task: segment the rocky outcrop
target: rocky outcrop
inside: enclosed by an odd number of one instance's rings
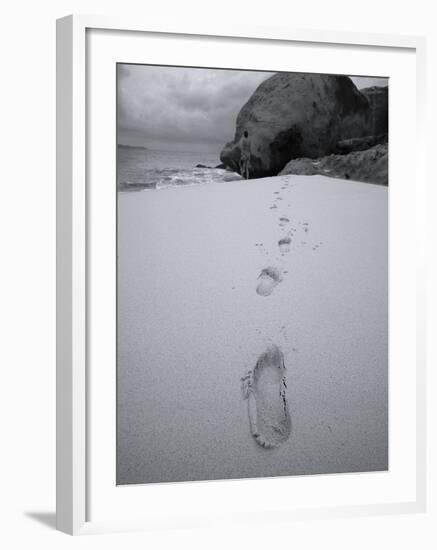
[[[364,151],[357,151],[342,155],[334,154],[329,155],[316,160],[307,158],[300,158],[292,160],[288,163],[280,173],[280,175],[292,174],[297,175],[322,175],[344,179],[384,185],[388,185],[388,144],[380,144],[368,149]]]
[[[235,135],[233,140],[225,145],[220,156],[221,162],[234,170],[239,171],[240,151],[239,143],[244,130],[248,131],[251,144],[251,177],[259,177],[275,175],[292,159],[302,157],[317,158],[337,151],[337,143],[342,140],[366,136],[372,134],[372,116],[369,100],[364,94],[360,93],[351,80],[345,76],[287,73],[278,73],[269,78],[260,85],[242,108],[237,118]]]
[[[208,166],[200,163],[195,166],[196,168],[211,169],[224,169],[226,168],[224,164],[220,163],[219,165],[213,166]]]
[[[369,102],[371,114],[370,121],[370,134],[375,135],[379,135],[388,134],[388,87],[380,87],[374,86],[360,90],[362,94],[366,97]]]

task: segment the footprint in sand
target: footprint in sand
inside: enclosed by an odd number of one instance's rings
[[[272,345],[263,353],[259,357],[255,367],[246,374],[241,380],[243,398],[248,400],[248,413],[251,432],[257,443],[268,450],[277,447],[289,438],[291,431],[291,420],[288,408],[286,393],[287,386],[286,381],[286,370],[282,351],[276,345]]]
[[[282,277],[278,269],[274,267],[267,267],[262,270],[258,278],[258,284],[256,290],[257,293],[262,296],[269,296],[273,291],[276,286],[282,281]]]
[[[285,238],[281,238],[278,242],[279,249],[281,253],[286,253],[290,251],[291,238],[289,237],[283,237]]]

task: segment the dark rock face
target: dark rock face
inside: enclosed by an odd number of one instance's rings
[[[387,134],[375,135],[358,138],[352,138],[340,141],[336,144],[340,153],[345,154],[355,151],[359,151],[366,150],[378,144],[382,144],[387,142]]]
[[[369,134],[376,135],[388,134],[388,87],[380,87],[375,86],[363,89],[360,91],[369,101],[371,112],[370,125],[371,123]]]
[[[348,77],[340,76],[305,74],[277,73],[261,84],[241,110],[237,118],[234,140],[226,144],[220,155],[221,163],[238,172],[241,153],[239,143],[244,130],[248,131],[251,144],[251,177],[259,177],[275,175],[292,159],[302,157],[317,158],[337,151],[338,141],[372,134],[372,119],[369,99],[358,90]]]

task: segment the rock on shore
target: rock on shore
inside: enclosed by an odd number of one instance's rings
[[[235,135],[233,140],[225,145],[220,156],[221,162],[226,166],[239,172],[240,151],[239,142],[244,130],[248,131],[251,142],[251,177],[264,177],[278,174],[291,159],[303,157],[318,158],[338,151],[337,145],[339,141],[371,135],[384,126],[384,93],[377,90],[370,90],[365,94],[359,91],[350,78],[343,76],[290,73],[277,73],[262,83],[242,108],[237,118]]]
[[[357,151],[342,155],[333,154],[316,160],[308,158],[301,158],[291,160],[280,173],[280,175],[292,174],[297,175],[314,175],[318,174],[338,178],[383,185],[388,185],[388,144],[380,144],[368,149],[364,151]]]

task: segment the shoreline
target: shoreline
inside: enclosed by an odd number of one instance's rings
[[[191,183],[158,187],[156,183],[136,182],[131,183],[125,182],[119,182],[117,185],[117,192],[134,192],[146,190],[161,190],[171,188],[182,188],[186,187],[210,185],[221,184],[226,184],[243,181],[250,183],[258,181],[275,180],[288,176],[292,177],[297,176],[307,178],[314,176],[319,176],[329,180],[333,179],[340,180],[346,183],[370,185],[388,187],[388,185],[384,183],[356,180],[342,177],[342,174],[336,175],[332,169],[323,174],[318,171],[307,173],[306,165],[302,171],[290,172],[284,172],[285,168],[281,173],[275,176],[245,180],[237,173],[226,169],[227,176],[221,181],[217,181],[206,184],[200,184],[195,181]],[[307,161],[312,164],[317,161],[309,159],[295,159]],[[206,169],[216,169],[207,167]],[[312,169],[310,167],[308,171]]]
[[[277,175],[259,178],[249,178],[249,181],[264,180],[269,180],[287,175],[302,176],[311,176],[318,175],[353,182],[368,183],[376,185],[388,186],[388,143],[374,145],[368,149],[340,154],[333,154],[314,159],[302,157],[290,160]],[[223,173],[222,181],[229,182],[243,179],[239,173],[222,164],[211,166],[199,163],[189,169],[180,167],[180,173],[186,177],[187,172],[192,171],[192,181],[173,186],[195,185],[200,170],[202,174],[214,173],[218,172]],[[168,187],[164,185],[158,186],[158,182],[135,182],[119,181],[116,188],[120,191],[136,191],[155,188]],[[220,182],[219,177],[208,182],[198,182],[203,184],[207,183]],[[173,168],[164,169],[160,171],[171,170],[176,170]]]

